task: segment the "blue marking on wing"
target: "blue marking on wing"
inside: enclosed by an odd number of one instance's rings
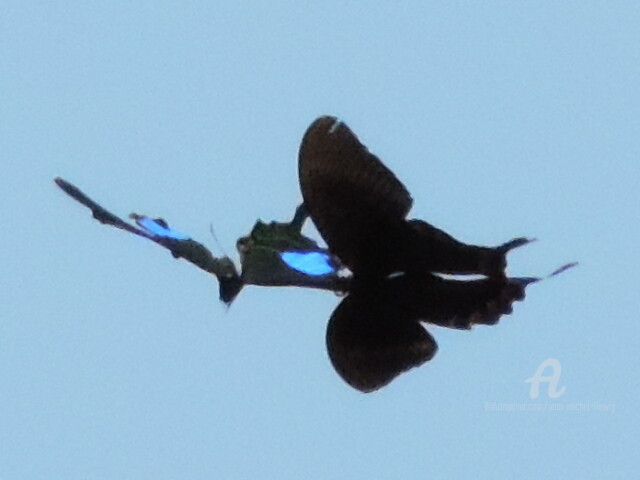
[[[295,251],[287,251],[280,253],[280,255],[283,261],[292,268],[304,274],[318,276],[330,274],[335,272],[336,268],[332,265],[330,255],[324,252],[310,251],[305,252]]]
[[[189,237],[174,230],[165,225],[163,225],[156,220],[143,216],[138,216],[135,220],[138,225],[152,235],[164,238],[169,238],[177,240],[188,240]]]

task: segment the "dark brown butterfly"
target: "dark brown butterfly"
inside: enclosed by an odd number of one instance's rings
[[[406,188],[380,160],[366,149],[346,126],[333,117],[321,117],[310,126],[303,139],[299,157],[299,175],[304,204],[298,208],[291,222],[256,222],[250,234],[239,239],[237,246],[241,259],[241,273],[229,257],[215,257],[204,245],[173,229],[162,219],[131,213],[135,225],[122,219],[95,202],[74,185],[60,178],[55,179],[56,184],[71,197],[89,209],[98,221],[150,240],[169,250],[174,257],[184,259],[218,278],[221,300],[229,305],[245,285],[307,287],[349,293],[332,314],[327,329],[327,348],[335,369],[352,387],[365,392],[381,388],[401,373],[432,359],[438,346],[419,322],[427,322],[446,327],[467,329],[476,324],[495,324],[503,314],[511,313],[513,302],[523,299],[525,287],[538,278],[509,278],[504,275],[507,251],[530,242],[525,238],[517,238],[495,248],[467,245],[423,221],[405,219],[413,202]],[[330,247],[328,252],[300,232],[309,215]],[[440,273],[481,274],[486,278],[465,281],[441,278]],[[552,273],[557,274],[573,265],[569,264]],[[345,275],[343,267],[348,267],[353,275]]]
[[[476,324],[494,325],[503,314],[511,313],[513,302],[524,298],[525,287],[538,278],[509,278],[505,275],[506,253],[532,240],[520,237],[493,248],[465,244],[424,221],[406,219],[413,201],[406,188],[386,166],[364,146],[347,126],[334,117],[324,116],[314,121],[305,133],[299,152],[299,179],[304,202],[309,214],[331,251],[353,274],[350,291],[331,316],[327,330],[327,349],[334,368],[349,385],[364,392],[374,391],[387,384],[400,374],[431,359],[437,351],[437,344],[420,322],[467,330]],[[481,274],[486,278],[463,281],[443,278],[437,274]]]

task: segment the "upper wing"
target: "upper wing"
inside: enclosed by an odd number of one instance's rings
[[[175,258],[182,258],[204,270],[215,275],[219,282],[219,289],[220,299],[226,303],[230,303],[241,290],[243,283],[232,261],[228,257],[216,258],[211,253],[204,245],[170,228],[163,219],[152,219],[144,215],[131,214],[131,218],[135,220],[139,228],[130,224],[103,207],[89,197],[77,187],[64,179],[57,177],[54,182],[68,195],[91,210],[93,217],[105,225],[110,225],[128,232],[148,239],[160,245],[170,251]]]
[[[504,277],[507,252],[532,240],[520,237],[495,247],[488,247],[466,244],[425,222],[405,219],[412,205],[412,199],[406,188],[382,162],[363,145],[349,128],[334,117],[324,116],[313,122],[304,135],[299,154],[299,179],[304,202],[314,223],[334,254],[359,277],[380,278],[397,271],[469,274],[477,273],[494,277]]]
[[[314,223],[334,254],[346,265],[355,270],[361,269],[361,263],[371,260],[373,242],[379,241],[379,235],[404,221],[412,205],[412,199],[406,188],[384,164],[364,146],[347,126],[334,117],[324,116],[313,122],[304,135],[299,152],[299,179],[304,203]]]

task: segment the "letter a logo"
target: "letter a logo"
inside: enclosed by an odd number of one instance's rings
[[[553,358],[549,358],[540,364],[532,377],[526,380],[525,383],[531,383],[529,395],[531,399],[536,399],[539,395],[540,383],[549,383],[548,391],[547,393],[550,398],[557,398],[565,393],[566,388],[564,385],[559,391],[557,388],[561,372],[561,366],[559,361]],[[548,376],[542,374],[548,366],[552,368],[552,374]]]

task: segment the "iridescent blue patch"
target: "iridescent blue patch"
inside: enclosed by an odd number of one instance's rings
[[[158,220],[143,216],[138,216],[135,220],[138,226],[139,226],[152,235],[164,238],[168,238],[178,240],[188,240],[189,237],[172,229],[165,224],[160,223]]]
[[[280,256],[285,263],[295,270],[308,275],[319,276],[335,273],[336,268],[332,265],[330,256],[327,253],[314,251],[308,252],[292,251],[280,252]]]

